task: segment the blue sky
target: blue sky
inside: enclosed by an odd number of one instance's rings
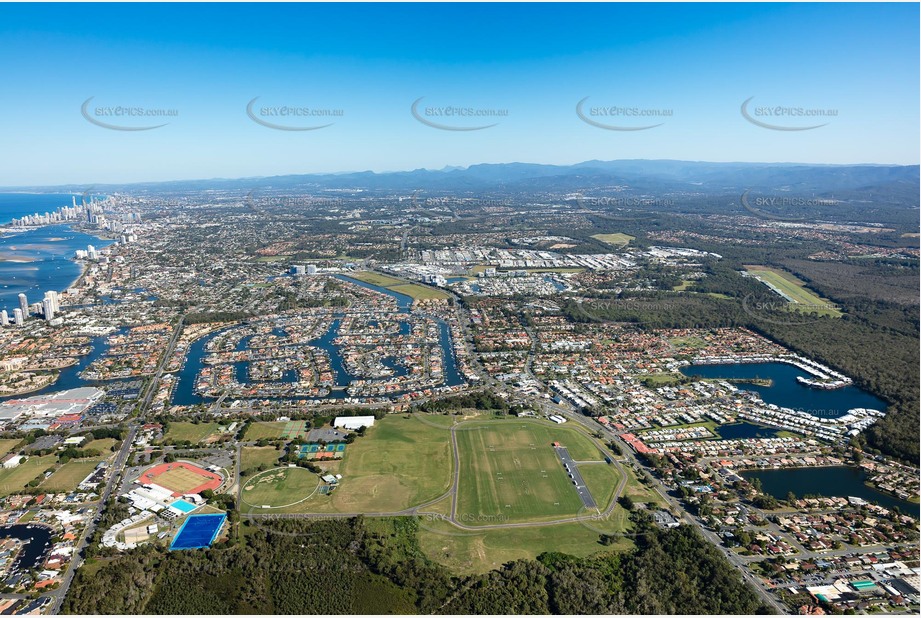
[[[0,100],[0,185],[121,182],[364,170],[381,171],[518,161],[565,164],[592,159],[646,158],[727,161],[918,164],[919,160],[919,9],[916,4],[510,5],[60,5],[4,5],[0,5],[0,55],[5,91]],[[757,126],[743,118],[739,108],[749,96],[752,117],[776,106],[835,112],[819,121],[789,115],[756,118],[775,126],[798,127],[828,123],[810,131],[778,131]],[[176,110],[178,115],[164,119],[102,116],[97,108],[118,106]],[[282,106],[342,111],[336,118],[271,117],[261,108]],[[432,116],[431,107],[508,111],[506,116],[487,119]],[[333,125],[314,131],[280,131],[257,124],[246,113],[247,103],[256,97],[255,116],[284,126]],[[602,106],[671,112],[659,118],[596,115]],[[613,131],[587,124],[576,113],[576,104],[587,97],[582,115],[623,128],[665,123],[647,131]],[[445,131],[414,119],[409,108],[422,96],[418,112],[426,120],[454,127],[497,125],[477,131]],[[92,96],[87,113],[94,120],[125,127],[168,125],[148,131],[117,131],[97,126],[81,115],[81,105]]]

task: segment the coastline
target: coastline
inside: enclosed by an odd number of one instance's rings
[[[47,289],[52,289],[63,295],[69,289],[82,287],[83,281],[90,266],[87,262],[77,260],[71,250],[70,254],[55,256],[50,259],[24,259],[19,257],[11,259],[0,259],[0,263],[14,269],[19,265],[28,266],[42,265],[53,260],[64,260],[77,266],[78,270],[74,277],[68,280],[59,280],[55,282],[49,282]],[[56,227],[65,229],[70,232],[84,235],[104,243],[99,248],[103,248],[115,243],[116,239],[101,234],[97,231],[79,227],[79,221],[66,221],[46,225],[34,226],[21,230],[17,228],[17,234],[32,232],[38,232],[49,227]],[[12,230],[0,224],[0,235]]]

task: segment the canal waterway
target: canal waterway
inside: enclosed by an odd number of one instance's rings
[[[679,370],[686,376],[716,379],[771,379],[771,386],[744,383],[735,385],[738,389],[757,392],[764,402],[782,407],[804,411],[819,418],[837,418],[846,414],[852,408],[867,408],[882,411],[886,410],[885,402],[871,394],[853,385],[835,389],[818,389],[801,384],[795,379],[799,376],[809,377],[808,373],[788,363],[774,362],[750,363],[703,365],[692,365],[683,367]]]

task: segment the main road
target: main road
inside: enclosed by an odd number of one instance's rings
[[[46,595],[53,599],[52,614],[59,614],[63,601],[72,582],[76,570],[82,563],[84,558],[83,554],[98,525],[99,520],[122,472],[129,457],[133,443],[139,428],[143,422],[149,405],[157,384],[172,353],[182,328],[185,316],[179,318],[169,342],[162,356],[155,372],[138,407],[135,417],[129,422],[127,434],[113,462],[110,466],[107,480],[99,501],[74,550],[74,556],[67,568],[58,587]]]
[[[111,466],[107,481],[97,507],[85,528],[79,540],[74,549],[74,556],[65,572],[59,587],[48,594],[53,600],[52,614],[59,614],[64,599],[74,576],[76,570],[82,563],[84,558],[83,553],[94,533],[106,504],[109,499],[116,484],[116,480],[120,475],[129,456],[133,442],[138,430],[139,425],[135,423],[129,426],[128,432]]]

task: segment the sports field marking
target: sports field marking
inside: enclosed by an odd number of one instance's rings
[[[524,522],[577,514],[582,502],[558,463],[558,459],[550,444],[555,439],[559,439],[562,431],[567,442],[587,439],[570,430],[538,424],[505,424],[489,422],[456,432],[461,459],[458,493],[458,516],[469,522],[492,521],[497,515],[510,522]],[[501,448],[492,449],[487,447],[501,443]]]
[[[610,233],[608,234],[597,234],[593,235],[591,237],[613,246],[626,246],[636,237],[621,233]]]
[[[217,474],[203,469],[195,465],[184,462],[176,462],[159,464],[147,470],[140,475],[138,481],[143,484],[155,484],[170,490],[177,496],[188,493],[198,493],[207,489],[216,490],[223,482],[223,478]]]
[[[296,468],[278,468],[264,471],[253,476],[243,484],[241,492],[241,501],[254,508],[261,509],[280,509],[294,506],[311,498],[322,485],[321,479],[316,477],[316,484],[311,492],[302,498],[286,504],[273,504],[269,498],[276,494],[280,496],[289,495],[304,490],[309,487],[312,481],[308,480],[315,475],[304,468],[294,467]]]

